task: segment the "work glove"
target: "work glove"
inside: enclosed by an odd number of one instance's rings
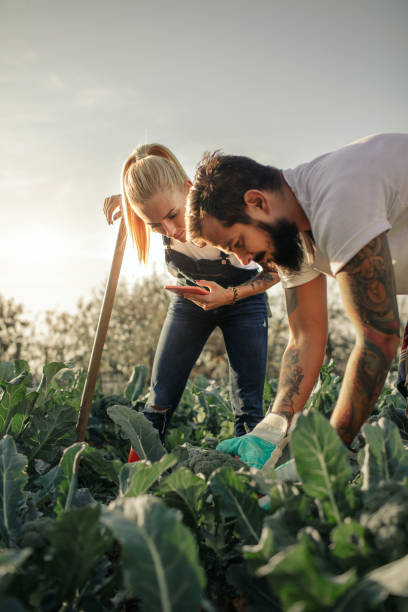
[[[225,453],[236,456],[249,466],[261,469],[266,462],[275,464],[281,456],[282,452],[288,441],[286,435],[288,427],[288,422],[285,417],[277,413],[269,413],[264,418],[251,432],[240,437],[225,440],[218,444],[217,449]]]

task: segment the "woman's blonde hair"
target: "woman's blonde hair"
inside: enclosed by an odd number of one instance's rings
[[[122,207],[128,233],[131,237],[133,243],[137,250],[139,261],[146,263],[148,258],[150,239],[150,228],[146,225],[137,212],[138,207],[142,206],[158,191],[183,187],[188,177],[178,160],[169,149],[158,143],[139,145],[126,160],[122,169]]]

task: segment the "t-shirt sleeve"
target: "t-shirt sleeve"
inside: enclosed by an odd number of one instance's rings
[[[315,208],[315,214],[312,224],[314,236],[319,248],[328,258],[331,272],[334,276],[367,244],[377,236],[391,228],[386,212],[384,186],[376,177],[360,174],[345,176],[343,181],[338,180],[327,186],[321,205]]]
[[[312,265],[306,262],[303,262],[300,271],[296,272],[290,273],[283,269],[277,266],[278,273],[281,280],[281,283],[284,289],[287,289],[302,285],[316,278],[320,275],[320,272],[312,267]]]

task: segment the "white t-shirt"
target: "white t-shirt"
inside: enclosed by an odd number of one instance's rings
[[[174,239],[171,242],[171,249],[180,252],[194,260],[206,259],[211,260],[221,259],[221,251],[213,246],[207,245],[202,248],[191,242],[181,242]],[[251,261],[248,265],[243,265],[234,254],[225,254],[226,258],[228,258],[231,264],[235,267],[248,270],[256,269],[260,268],[255,261]]]
[[[334,152],[328,153],[295,168],[283,171],[284,177],[292,190],[309,221],[315,243],[316,251],[314,257],[307,248],[307,236],[302,236],[306,258],[299,273],[289,274],[279,270],[283,286],[287,288],[303,284],[318,276],[320,272],[334,276],[353,258],[356,253],[375,237],[386,231],[392,257],[398,294],[408,294],[408,134],[378,134],[352,143]]]

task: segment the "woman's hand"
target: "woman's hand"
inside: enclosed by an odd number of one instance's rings
[[[198,295],[194,294],[190,298],[187,293],[184,298],[188,299],[205,310],[210,310],[229,304],[231,304],[234,296],[233,292],[231,288],[226,289],[217,283],[212,281],[200,280],[201,281],[196,281],[197,285],[208,288],[210,292],[208,295]]]
[[[109,196],[105,199],[104,204],[103,211],[108,222],[108,224],[112,224],[114,221],[122,216],[121,201],[121,194],[117,195]]]

